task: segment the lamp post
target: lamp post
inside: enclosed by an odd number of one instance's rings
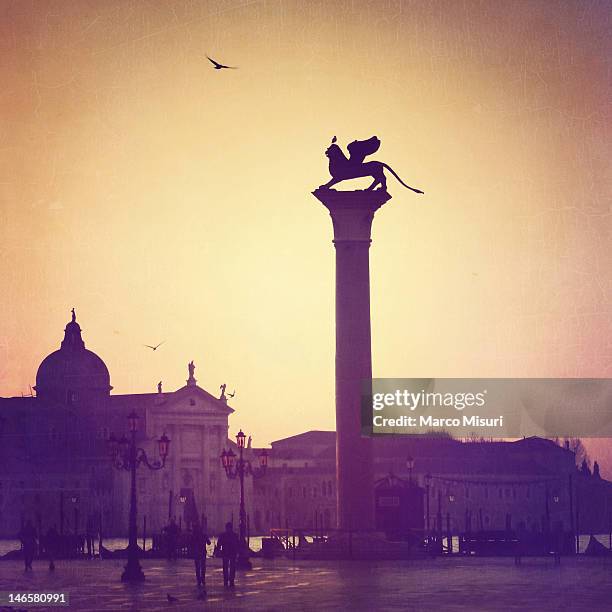
[[[409,473],[409,482],[411,485],[413,481],[412,476],[413,478],[414,458],[411,456],[409,454],[406,460],[406,465],[408,469]]]
[[[136,485],[136,470],[143,463],[149,470],[159,470],[164,467],[169,451],[169,445],[170,441],[164,433],[158,440],[158,448],[160,460],[150,462],[144,449],[136,447],[136,434],[138,427],[138,415],[134,411],[128,415],[130,437],[129,441],[124,435],[119,441],[112,434],[109,440],[112,460],[115,467],[120,470],[130,471],[131,480],[129,526],[128,560],[120,579],[125,582],[143,582],[145,577],[139,562],[139,555],[137,543],[137,508]]]
[[[428,472],[425,476],[426,490],[426,526],[428,542],[429,544],[430,534],[430,490],[432,475]]]
[[[251,564],[248,557],[248,553],[246,543],[246,514],[244,500],[244,480],[245,476],[250,475],[254,478],[262,477],[265,473],[267,468],[268,455],[265,449],[259,454],[259,468],[254,468],[249,460],[244,459],[243,453],[245,446],[246,435],[240,430],[236,436],[237,446],[239,450],[238,461],[236,462],[236,455],[231,448],[227,451],[223,450],[220,457],[222,465],[228,478],[234,479],[238,478],[240,483],[239,537],[240,539],[240,549],[237,561],[237,567],[243,569],[251,569]]]
[[[71,498],[71,501],[74,507],[74,532],[76,536],[78,532],[78,503],[79,499],[77,495],[73,495]]]

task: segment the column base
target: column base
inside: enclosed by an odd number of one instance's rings
[[[121,582],[141,582],[145,581],[145,576],[139,562],[137,558],[133,560],[129,559],[121,576]]]

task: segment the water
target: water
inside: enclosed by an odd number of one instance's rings
[[[105,538],[102,543],[107,549],[114,550],[123,549],[127,547],[128,543],[128,538]],[[20,544],[19,540],[13,539],[0,539],[0,557],[9,552],[20,548]],[[250,546],[253,551],[260,551],[262,546],[262,536],[250,537]],[[579,552],[584,552],[588,544],[591,535],[581,535],[579,539]],[[609,547],[610,538],[609,534],[598,534],[594,537],[606,547]],[[459,552],[459,542],[458,537],[452,537],[453,547],[453,552]],[[211,556],[217,538],[211,537],[212,545],[208,547],[208,552]],[[153,541],[147,537],[146,544],[146,550],[150,549]],[[139,537],[138,543],[142,548],[142,539]],[[98,548],[98,543],[96,539],[95,544],[96,553]]]
[[[117,550],[126,548],[128,545],[128,538],[103,538],[103,546],[110,550]],[[20,542],[16,539],[0,539],[0,557],[11,551],[20,549]],[[256,552],[262,549],[262,536],[250,537],[250,548]],[[208,548],[209,555],[212,555],[216,541],[216,537],[210,537],[212,544]],[[146,539],[145,549],[150,550],[152,546],[152,541],[150,537]],[[94,539],[94,547],[96,554],[98,550],[98,540]],[[142,549],[142,538],[138,538],[138,544]]]

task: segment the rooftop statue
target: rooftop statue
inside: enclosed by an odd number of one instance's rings
[[[336,136],[334,136],[331,145],[327,149],[325,153],[329,160],[329,169],[332,179],[320,188],[328,189],[344,180],[361,177],[372,177],[374,182],[366,188],[373,191],[379,184],[382,190],[386,190],[386,178],[384,172],[385,168],[390,171],[403,186],[419,194],[425,193],[406,184],[389,165],[378,161],[372,161],[364,162],[365,157],[376,152],[380,146],[380,140],[375,136],[363,141],[353,141],[347,147],[349,154],[349,158],[347,158],[337,142]]]

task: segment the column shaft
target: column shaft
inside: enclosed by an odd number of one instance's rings
[[[371,359],[370,304],[369,287],[369,240],[363,241],[336,241],[336,410],[337,456],[338,526],[343,529],[370,529],[374,527],[374,508],[371,440],[361,435],[361,382],[372,378]]]

